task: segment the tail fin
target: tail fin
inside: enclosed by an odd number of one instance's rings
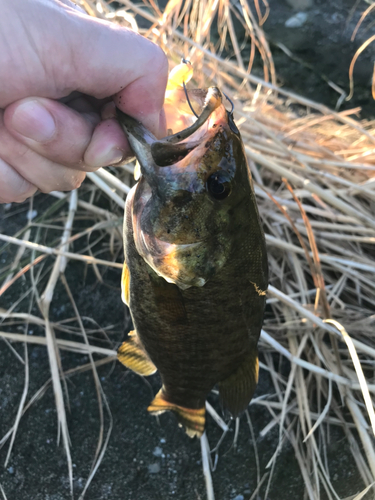
[[[179,423],[184,427],[187,434],[191,438],[195,436],[201,437],[204,431],[205,423],[205,407],[194,409],[187,408],[170,403],[166,399],[162,388],[149,406],[148,411],[153,414],[158,415],[166,411],[170,411],[174,412]]]

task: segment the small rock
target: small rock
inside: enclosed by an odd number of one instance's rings
[[[162,456],[163,452],[162,448],[161,448],[157,446],[154,450],[153,453],[154,456],[158,457]]]
[[[14,469],[11,465],[7,470],[10,474],[13,474],[14,473]]]
[[[160,443],[164,444],[165,442],[166,444],[166,440],[163,438],[161,438],[160,441]]]
[[[302,12],[298,12],[298,13],[288,19],[285,23],[285,27],[292,28],[297,28],[302,27],[305,23],[308,17],[307,13]]]
[[[244,500],[244,496],[240,494],[236,496],[233,500]]]
[[[39,213],[35,210],[29,210],[26,215],[28,220],[30,221],[34,219],[38,214]]]
[[[160,472],[160,468],[161,468],[159,463],[153,463],[155,464],[151,464],[148,466],[148,470],[150,474],[155,474]]]
[[[287,4],[291,6],[294,10],[301,11],[307,10],[313,7],[313,0],[286,0]]]
[[[344,16],[340,13],[339,12],[335,12],[329,17],[328,17],[327,21],[332,24],[337,24],[341,23],[345,20]]]
[[[75,481],[78,487],[79,486],[81,488],[83,488],[84,483],[84,481],[85,483],[84,478],[80,477],[79,478],[75,480]]]

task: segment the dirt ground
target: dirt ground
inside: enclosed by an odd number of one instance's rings
[[[99,374],[113,419],[113,427],[104,459],[85,497],[89,500],[197,500],[206,498],[199,441],[189,439],[177,425],[173,415],[166,414],[157,419],[147,414],[146,407],[160,386],[158,375],[148,378],[150,385],[137,376],[125,370],[118,362],[99,367]],[[335,105],[338,95],[318,75],[323,73],[337,84],[348,90],[348,68],[351,58],[361,42],[371,35],[361,33],[355,45],[350,42],[350,35],[361,13],[368,5],[363,1],[346,28],[346,22],[354,0],[330,1],[316,0],[302,28],[284,28],[285,21],[297,12],[281,0],[268,0],[272,11],[264,29],[273,43],[281,42],[307,63],[313,66],[312,70],[292,60],[272,45],[277,71],[284,86],[327,105]],[[0,464],[0,481],[8,500],[68,500],[70,496],[65,454],[61,445],[56,446],[57,420],[53,393],[50,385],[45,394],[31,408],[22,419],[8,466],[4,468]],[[218,465],[212,477],[217,500],[248,500],[257,486],[257,473],[254,444],[258,451],[261,477],[277,446],[278,430],[276,426],[263,437],[259,434],[271,419],[269,412],[257,404],[251,404],[250,412],[256,443],[252,440],[246,419],[242,416],[237,449],[232,448],[233,428],[221,445]],[[129,316],[120,299],[120,270],[108,270],[103,284],[99,283],[92,269],[70,261],[66,275],[81,315],[90,319],[85,320],[85,326],[96,324],[106,329],[112,346],[117,347],[130,327]],[[69,421],[74,477],[74,499],[80,496],[91,467],[99,431],[99,415],[92,373],[86,372],[70,377],[67,382],[70,406]],[[24,368],[4,342],[0,340],[0,440],[14,422],[24,385]],[[346,440],[334,427],[328,452],[332,482],[341,498],[352,495],[363,489]],[[299,500],[303,498],[303,482],[293,450],[287,443],[279,455],[268,500]],[[371,96],[371,77],[375,50],[370,47],[358,61],[355,77],[357,84],[355,97],[348,107],[363,106],[366,115],[375,117],[375,108]],[[49,366],[46,348],[29,345],[28,350],[30,370],[30,383],[27,401],[49,378]],[[25,225],[28,203],[7,208],[0,206],[0,233],[13,235]],[[74,316],[63,287],[59,284],[52,305],[52,319],[57,321]],[[0,300],[0,307],[7,309],[30,287],[30,280],[18,280]],[[62,351],[62,362],[64,370],[89,362],[87,357]],[[269,395],[273,390],[266,371],[260,370],[260,381],[255,397]],[[211,447],[220,439],[221,432],[209,416],[207,431]],[[55,200],[44,195],[37,195],[34,209],[41,213]],[[0,270],[11,258],[15,248],[10,246],[0,255]],[[29,327],[29,335],[43,335],[43,331],[34,325]],[[4,464],[8,444],[0,450],[0,463]],[[20,354],[24,355],[24,346],[12,344]],[[220,411],[215,395],[209,400]],[[24,311],[26,302],[22,302],[15,310]],[[109,419],[106,414],[104,431],[108,431]],[[45,270],[54,262],[50,258],[45,265]],[[259,497],[264,498],[264,486]],[[363,30],[371,24],[367,20]],[[78,338],[66,335],[74,341]],[[38,314],[36,307],[31,313]]]
[[[325,77],[349,94],[349,67],[355,53],[359,48],[375,31],[374,14],[370,14],[359,29],[354,42],[351,41],[351,36],[362,13],[369,5],[363,0],[359,2],[357,7],[353,13],[352,9],[356,4],[355,0],[314,0],[312,8],[305,12],[307,18],[305,24],[299,28],[285,28],[285,22],[298,12],[282,0],[269,0],[270,14],[264,28],[270,43],[278,76],[283,86],[315,101],[335,107],[340,95],[327,84]],[[339,110],[361,107],[363,117],[375,118],[375,102],[371,96],[371,83],[375,57],[375,45],[371,44],[360,56],[355,64],[354,75],[355,90],[353,99],[343,103]],[[275,45],[277,42],[283,44],[298,60],[287,57],[284,52]]]

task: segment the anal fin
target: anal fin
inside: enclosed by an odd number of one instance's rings
[[[158,370],[149,358],[140,344],[135,331],[130,332],[128,337],[121,345],[118,350],[117,355],[118,358],[121,363],[136,373],[143,376],[150,376]]]
[[[259,365],[257,349],[255,348],[248,353],[243,361],[236,371],[226,379],[218,383],[220,397],[223,407],[229,411],[233,417],[237,417],[239,413],[240,413],[246,409],[255,391],[258,380]]]
[[[197,409],[192,409],[176,405],[167,401],[163,389],[161,389],[149,406],[148,411],[154,415],[158,415],[166,411],[172,411],[176,416],[178,421],[185,429],[188,436],[192,438],[196,436],[201,437],[204,431],[205,423],[205,407]]]

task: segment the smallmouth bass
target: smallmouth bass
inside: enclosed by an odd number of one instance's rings
[[[122,279],[122,294],[124,302],[129,306],[135,329],[118,349],[118,359],[126,366],[141,375],[147,376],[159,370],[163,386],[147,410],[154,414],[172,410],[189,436],[202,436],[205,424],[205,399],[214,386],[218,387],[222,405],[234,417],[247,408],[256,387],[258,376],[257,344],[262,326],[268,277],[267,257],[264,237],[242,141],[231,112],[226,110],[220,89],[213,87],[206,90],[174,90],[175,98],[184,109],[187,127],[158,141],[141,123],[117,110],[118,118],[140,165],[141,177],[127,197],[124,224],[124,243],[125,261]],[[196,120],[189,109],[190,105],[198,116]]]

